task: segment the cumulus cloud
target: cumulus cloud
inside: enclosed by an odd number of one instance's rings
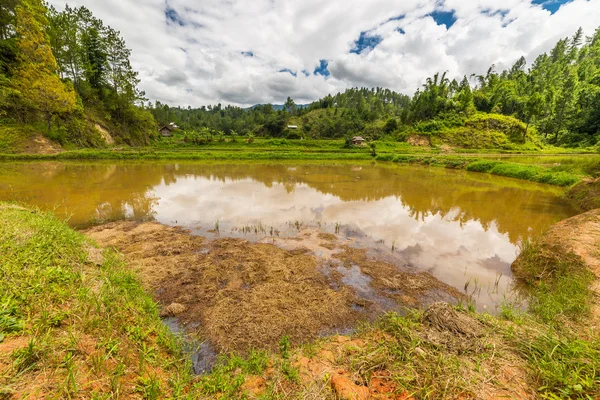
[[[439,0],[332,0],[325,2],[314,0],[296,1],[246,0],[106,0],[68,0],[71,6],[86,6],[107,24],[120,31],[132,51],[132,65],[140,72],[141,86],[149,98],[174,105],[193,106],[220,103],[246,106],[258,103],[282,103],[290,95],[300,104],[354,86],[376,86],[387,87],[410,95],[433,73],[446,71],[452,77],[484,72],[494,63],[499,70],[508,67],[523,55],[531,63],[537,55],[550,49],[558,39],[572,35],[581,26],[588,35],[593,33],[600,20],[600,0]],[[49,0],[51,4],[61,10],[67,0]]]

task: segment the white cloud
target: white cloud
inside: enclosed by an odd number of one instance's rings
[[[495,0],[427,0],[331,0],[327,2],[311,0],[289,2],[268,0],[131,0],[68,0],[70,6],[86,6],[107,24],[120,31],[133,52],[132,63],[140,73],[141,87],[150,99],[175,105],[196,106],[218,103],[245,105],[270,102],[281,103],[290,95],[300,104],[352,86],[383,86],[411,95],[427,77],[445,70],[453,77],[485,72],[492,63],[499,69],[509,66],[523,54],[530,63],[539,54],[550,49],[558,39],[572,35],[580,25],[589,36],[600,22],[600,0],[572,0],[553,14],[528,0],[504,0],[501,4]],[[359,54],[349,53],[364,30],[383,39],[373,50]],[[457,21],[448,29],[426,14],[434,11],[454,11]],[[330,76],[313,75],[321,59],[329,61]],[[170,20],[166,14],[167,7],[176,13],[181,22]],[[59,10],[66,4],[66,0],[49,0]],[[286,72],[278,72],[285,68],[297,73],[296,77]],[[245,55],[241,52],[252,52],[254,56]],[[405,18],[389,20],[401,15]]]

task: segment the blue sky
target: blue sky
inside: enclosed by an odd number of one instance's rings
[[[84,5],[105,22],[121,32],[132,51],[132,63],[140,73],[141,87],[150,99],[182,106],[197,106],[219,103],[246,106],[258,103],[282,103],[289,96],[302,104],[353,86],[386,87],[411,95],[431,74],[446,71],[450,77],[461,78],[464,74],[483,73],[494,63],[499,70],[508,67],[523,55],[530,63],[541,53],[550,49],[558,39],[572,35],[581,26],[590,35],[600,24],[600,0],[375,0],[286,1],[278,0],[67,0],[72,7]],[[51,4],[60,9],[66,4],[66,0],[50,0]]]

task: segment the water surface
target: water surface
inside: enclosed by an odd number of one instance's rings
[[[555,222],[576,214],[562,198],[560,188],[483,174],[437,168],[364,164],[319,165],[286,163],[278,164],[145,163],[133,162],[122,163],[40,162],[36,163],[0,164],[0,200],[15,200],[53,210],[75,227],[119,219],[155,220],[165,224],[191,227],[204,234],[218,226],[221,235],[247,236],[252,240],[272,234],[290,235],[300,226],[311,226],[360,238],[362,243],[371,243],[375,254],[432,274],[444,282],[469,292],[479,289],[482,305],[497,303],[510,285],[510,265],[517,255],[520,240],[542,232]]]

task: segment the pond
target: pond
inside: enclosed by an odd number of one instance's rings
[[[488,175],[448,169],[363,163],[317,165],[300,163],[153,163],[127,162],[123,163],[37,162],[2,164],[0,175],[0,200],[14,200],[52,210],[78,228],[120,219],[153,220],[165,224],[192,228],[197,234],[242,237],[256,242],[267,236],[285,236],[309,227],[351,238],[354,246],[369,247],[371,255],[424,272],[457,289],[475,295],[479,309],[493,307],[502,301],[511,287],[510,265],[518,254],[520,240],[542,232],[556,222],[576,213],[562,197],[560,188]]]

